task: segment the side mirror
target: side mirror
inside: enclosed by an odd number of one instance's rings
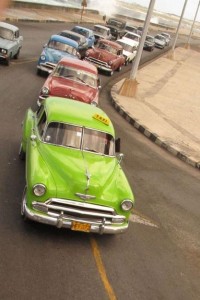
[[[31,141],[35,141],[37,138],[37,136],[33,134],[30,136]]]
[[[120,164],[123,158],[124,158],[124,154],[122,153],[120,153],[118,157],[118,163]]]
[[[120,151],[120,142],[121,144],[120,138],[117,138],[115,141],[115,151],[119,153]]]

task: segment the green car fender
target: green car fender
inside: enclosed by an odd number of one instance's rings
[[[40,153],[40,141],[36,139],[37,140],[31,140],[27,141],[27,151],[28,155],[26,157],[26,183],[27,187],[26,192],[27,205],[30,206],[30,204],[34,201],[39,201],[43,202],[52,197],[53,194],[54,198],[57,194],[57,188],[53,177],[48,167],[48,166],[43,158]],[[36,196],[33,191],[34,186],[40,184],[41,184],[45,186],[46,190],[45,194],[42,196]]]
[[[22,124],[22,148],[24,152],[26,152],[26,148],[27,140],[31,135],[31,131],[33,127],[34,119],[34,114],[31,108],[29,108],[26,112],[24,120]]]

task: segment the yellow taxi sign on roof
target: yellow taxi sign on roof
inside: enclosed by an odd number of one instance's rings
[[[109,125],[110,121],[109,119],[99,114],[95,114],[94,113],[93,118],[98,120],[106,125]]]

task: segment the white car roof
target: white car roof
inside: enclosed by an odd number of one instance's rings
[[[128,32],[123,36],[126,37],[126,34],[132,35],[137,37],[140,38],[141,38],[141,36],[135,33],[131,32]]]
[[[124,39],[119,39],[115,42],[119,42],[118,41],[123,43],[126,44],[130,45],[131,46],[135,46],[135,43],[136,41],[126,38],[122,38]]]

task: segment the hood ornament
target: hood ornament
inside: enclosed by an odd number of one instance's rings
[[[76,193],[74,194],[83,200],[87,200],[94,199],[97,197],[93,195],[84,194],[80,193]]]

